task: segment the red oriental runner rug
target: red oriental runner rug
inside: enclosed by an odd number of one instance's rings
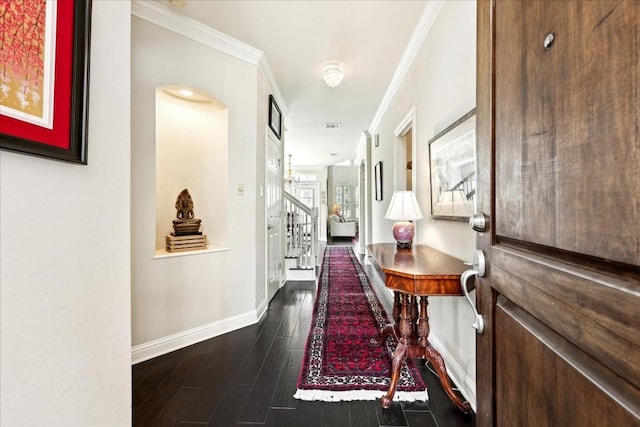
[[[335,401],[374,400],[386,394],[390,382],[392,354],[396,346],[393,337],[389,337],[384,345],[374,348],[370,343],[371,338],[380,339],[380,330],[388,322],[386,313],[351,247],[327,247],[324,256],[311,325],[295,398],[303,400]],[[415,401],[426,401],[428,397],[425,384],[413,362],[409,359],[402,366],[399,382],[394,400]]]

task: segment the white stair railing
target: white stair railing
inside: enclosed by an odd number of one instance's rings
[[[296,269],[315,269],[317,264],[318,244],[318,208],[310,208],[285,190],[284,194],[285,212],[285,227],[286,229],[285,258],[296,258]]]

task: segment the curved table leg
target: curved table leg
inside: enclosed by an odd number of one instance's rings
[[[463,402],[461,398],[454,393],[447,374],[443,358],[434,348],[429,345],[425,349],[425,358],[431,362],[435,369],[445,392],[452,401],[462,412],[467,413],[471,412],[471,406],[468,401]]]
[[[384,343],[389,336],[393,336],[395,337],[396,335],[394,331],[394,325],[392,324],[386,324],[388,325],[384,326],[380,333],[380,339],[372,338],[370,340],[370,344],[375,347],[379,347],[380,346]]]
[[[387,394],[381,398],[381,403],[383,408],[388,409],[394,396],[398,383],[402,364],[405,360],[407,347],[402,341],[397,345],[394,355],[392,363],[392,372],[390,385],[388,389]]]

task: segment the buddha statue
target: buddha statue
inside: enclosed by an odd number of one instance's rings
[[[198,235],[202,234],[199,230],[201,224],[201,220],[194,217],[194,204],[188,189],[184,188],[178,196],[175,205],[177,211],[176,218],[178,219],[173,220],[173,225],[174,231],[172,235],[177,236],[194,235]]]

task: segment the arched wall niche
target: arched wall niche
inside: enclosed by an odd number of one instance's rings
[[[194,216],[202,220],[200,231],[207,235],[208,250],[227,247],[228,173],[228,108],[216,98],[195,88],[180,86],[161,86],[156,88],[156,234],[156,255],[170,255],[166,250],[166,235],[173,231],[172,222],[176,217],[175,202],[180,192],[187,188],[194,202]]]

